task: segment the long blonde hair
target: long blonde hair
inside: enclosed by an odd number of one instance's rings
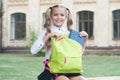
[[[67,14],[66,17],[67,17],[67,28],[69,30],[71,29],[71,26],[73,25],[73,22],[71,18],[71,13],[69,9],[64,7],[64,6],[61,5],[54,5],[54,6],[48,8],[45,13],[45,23],[44,26],[47,29],[47,33],[51,33],[50,27],[52,23],[52,21],[51,21],[51,14],[52,14],[54,8],[61,7],[61,8],[64,8]],[[50,41],[49,41],[46,43],[47,46],[50,47]],[[50,39],[49,40],[50,40]]]
[[[65,6],[59,5],[55,5],[52,7],[50,7],[46,10],[45,15],[45,22],[44,26],[47,30],[47,32],[51,32],[50,29],[51,23],[52,25],[51,16],[52,12],[54,8],[60,7],[65,9],[67,13],[67,29],[70,30],[73,23],[72,19],[71,18],[71,13],[69,9],[64,7]]]

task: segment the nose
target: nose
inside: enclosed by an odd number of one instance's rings
[[[57,18],[60,19],[61,17],[61,15],[58,15]]]

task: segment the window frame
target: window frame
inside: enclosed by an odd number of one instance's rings
[[[25,40],[26,38],[26,14],[24,13],[15,13],[11,14],[11,31],[10,34],[11,32],[10,40]]]
[[[94,38],[94,34],[93,36],[94,32],[93,30],[94,28],[94,12],[86,10],[82,11],[77,12],[77,19],[78,31],[79,31],[83,30],[87,32],[89,36],[89,39],[93,40]],[[90,28],[92,25],[92,31],[90,30],[91,28]],[[86,17],[85,15],[84,12],[85,13],[87,13]],[[86,27],[83,26],[86,24]],[[93,17],[90,16],[91,14],[92,16]],[[84,18],[84,16],[85,16],[85,17]],[[80,19],[81,19],[81,20],[80,21]],[[80,23],[81,23],[81,24],[80,25]],[[85,28],[86,28],[86,29],[85,30]]]
[[[112,23],[113,22],[113,40],[120,40],[120,9],[112,11],[112,17],[113,17]],[[117,32],[115,36],[115,32]],[[115,30],[115,27],[116,27],[116,30]],[[116,23],[116,26],[115,23]],[[118,30],[116,31],[116,30]]]

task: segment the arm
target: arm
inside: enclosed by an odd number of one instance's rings
[[[83,53],[85,49],[88,42],[88,36],[87,32],[83,31],[81,31],[80,34],[80,36],[85,36],[85,41],[83,45]]]
[[[45,31],[41,33],[38,38],[34,43],[31,48],[31,53],[33,54],[37,54],[43,47],[49,38],[53,37],[54,36],[59,36],[59,34],[55,32],[56,33],[47,33],[46,35],[46,31]]]
[[[45,38],[46,31],[42,31],[35,42],[34,43],[31,48],[31,52],[32,54],[36,54],[42,49],[45,44],[43,40],[44,36]]]

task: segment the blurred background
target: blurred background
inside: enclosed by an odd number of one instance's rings
[[[44,28],[43,26],[45,21],[44,16],[46,9],[56,4],[61,4],[70,9],[70,10],[72,14],[72,18],[74,23],[72,27],[74,29],[78,31],[85,30],[89,35],[89,40],[86,51],[92,51],[90,50],[99,51],[118,51],[120,48],[120,0],[0,0],[0,50],[1,52],[20,51],[26,51],[27,47],[31,46],[31,45],[34,41],[38,35]]]
[[[86,77],[98,77],[111,76],[115,76],[114,79],[111,78],[107,80],[120,80],[116,78],[116,76],[120,77],[120,67],[119,69],[120,63],[120,0],[0,0],[0,80],[37,80],[37,76],[43,71],[43,66],[42,62],[44,59],[44,48],[40,51],[40,55],[34,55],[28,54],[26,53],[30,53],[30,48],[33,43],[36,39],[39,34],[44,28],[43,26],[45,21],[45,17],[44,19],[46,9],[56,4],[61,4],[66,7],[69,8],[72,14],[73,24],[72,28],[76,30],[76,31],[80,31],[85,30],[89,35],[89,37],[88,44],[83,57],[83,71],[84,69],[83,75]],[[89,55],[86,54],[91,54]],[[99,79],[102,80],[104,79]]]

